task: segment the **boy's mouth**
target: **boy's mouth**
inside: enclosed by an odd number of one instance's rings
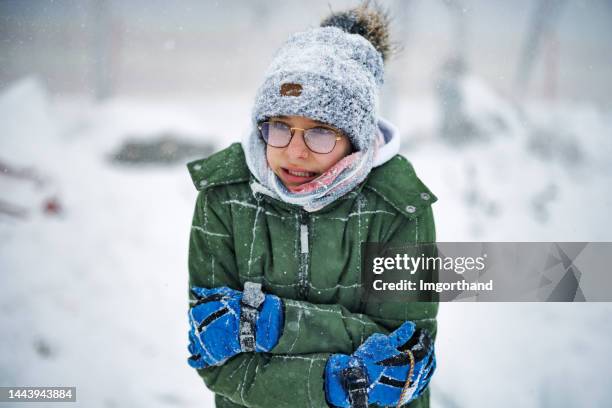
[[[301,169],[287,169],[281,167],[282,174],[287,181],[292,182],[302,183],[307,182],[317,177],[318,173],[313,172],[309,172],[305,170]]]

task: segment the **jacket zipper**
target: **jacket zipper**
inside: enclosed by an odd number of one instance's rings
[[[299,232],[300,236],[300,252],[298,270],[298,296],[302,299],[306,299],[309,291],[308,277],[309,273],[308,269],[309,255],[309,216],[306,211],[302,210],[299,216],[299,220],[300,228]]]

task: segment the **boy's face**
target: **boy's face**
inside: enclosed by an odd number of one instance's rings
[[[326,154],[315,153],[308,148],[304,142],[302,130],[295,130],[290,142],[286,147],[282,148],[267,146],[266,155],[269,166],[287,187],[294,187],[312,180],[316,178],[326,171],[344,157],[351,153],[351,143],[346,135],[341,134],[341,139],[337,141],[333,150]],[[284,122],[291,127],[306,129],[319,126],[323,123],[307,118],[298,116],[279,116],[270,119]]]

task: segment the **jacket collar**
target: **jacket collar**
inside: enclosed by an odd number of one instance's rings
[[[375,168],[370,174],[366,182],[364,187],[374,192],[386,201],[405,216],[412,219],[417,217],[432,204],[437,201],[437,197],[431,192],[417,176],[411,163],[404,157],[398,154],[388,161],[382,166]]]
[[[385,121],[379,121],[379,127],[386,142],[379,150],[379,154],[375,160],[375,166],[365,180],[357,186],[355,190],[347,195],[365,188],[374,192],[408,218],[415,218],[423,211],[433,203],[437,201],[437,197],[427,188],[417,176],[411,163],[405,158],[397,153],[399,146],[399,138],[397,130],[389,123]],[[255,181],[247,166],[241,143],[234,143],[229,147],[206,158],[189,162],[187,166],[196,189],[202,191],[217,186],[238,183],[250,183]],[[326,212],[336,207],[339,202],[345,202],[342,197],[315,213]],[[299,210],[299,206],[288,204],[270,197],[276,204],[291,210]],[[263,194],[254,192],[255,198],[259,199],[258,194]]]
[[[250,172],[246,164],[243,150],[240,143],[234,143],[227,148],[216,153],[206,158],[200,159],[187,163],[188,171],[197,190],[200,191],[216,186],[244,182],[248,182],[251,176]]]

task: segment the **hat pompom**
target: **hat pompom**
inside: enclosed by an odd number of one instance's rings
[[[390,19],[388,14],[379,6],[376,3],[373,8],[370,8],[370,1],[366,1],[358,7],[344,11],[331,14],[320,23],[321,27],[326,27],[330,26],[339,28],[348,33],[360,35],[369,41],[381,55],[384,62],[392,53],[392,47],[390,41],[389,29]]]

